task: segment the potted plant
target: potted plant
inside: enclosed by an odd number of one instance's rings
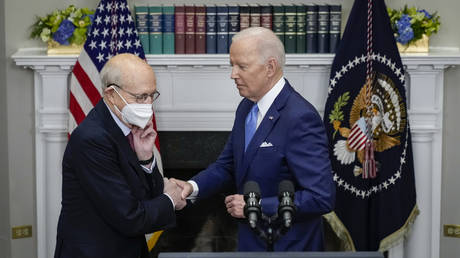
[[[432,34],[438,32],[440,25],[439,16],[436,12],[431,14],[423,9],[418,9],[415,7],[408,8],[407,5],[402,9],[396,10],[388,8],[388,12],[392,28],[397,42],[398,48],[400,52],[428,52],[429,38]]]
[[[32,26],[31,38],[38,38],[47,43],[48,45],[48,55],[59,54],[76,54],[80,53],[94,18],[95,11],[87,8],[77,8],[73,5],[71,5],[63,10],[56,10],[49,14],[43,17],[37,17],[37,21]]]

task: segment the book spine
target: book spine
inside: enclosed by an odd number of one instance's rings
[[[249,6],[245,5],[240,5],[240,30],[243,30],[250,27],[250,10]]]
[[[305,53],[306,47],[305,43],[306,39],[306,35],[305,31],[306,31],[305,27],[306,21],[306,6],[304,5],[299,5],[297,6],[296,7],[296,21],[297,19],[296,28],[296,53]]]
[[[296,6],[285,6],[285,52],[288,53],[296,53]]]
[[[174,44],[175,39],[174,32],[175,34],[174,26],[175,28],[174,15],[174,7],[172,6],[163,6],[162,10],[163,14],[163,54],[174,54],[175,52],[175,42]]]
[[[217,41],[217,53],[222,54],[228,53],[229,48],[228,43],[228,7],[226,6],[218,6],[217,9],[217,36],[218,34]]]
[[[216,28],[217,30],[216,21],[216,7],[214,6],[207,6],[206,9],[206,53],[213,54],[217,52],[217,35]]]
[[[195,9],[196,24],[195,45],[195,53],[199,54],[203,54],[206,53],[206,7],[204,6],[196,6]]]
[[[251,5],[250,8],[250,27],[259,27],[261,26],[260,15],[260,6],[258,5]]]
[[[184,6],[175,6],[175,53],[178,54],[185,54],[185,11]]]
[[[273,30],[275,34],[276,34],[283,44],[285,43],[285,14],[284,6],[280,5],[275,5],[277,6],[273,6]]]
[[[150,50],[150,54],[162,54],[163,49],[162,24],[162,7],[160,6],[150,6],[149,9],[149,36]]]
[[[185,53],[188,54],[194,54],[195,52],[195,43],[196,23],[195,10],[195,6],[185,6]]]
[[[318,51],[318,6],[312,4],[307,6],[306,23],[306,53],[317,53]]]
[[[228,27],[229,32],[228,39],[228,44],[229,48],[230,48],[232,41],[233,36],[238,32],[240,31],[239,11],[239,6],[229,6],[228,9],[229,29]]]
[[[272,10],[272,6],[262,6],[261,9],[261,27],[263,27],[272,30],[273,17]]]
[[[327,5],[319,5],[318,8],[318,53],[329,53],[329,28],[330,24],[329,13],[329,6]]]
[[[150,53],[149,33],[148,24],[148,7],[146,6],[135,6],[136,27],[139,35],[139,38],[143,47],[145,55]]]
[[[341,21],[341,5],[331,5],[330,8],[330,28],[329,32],[330,40],[329,52],[334,53],[336,52],[338,46],[340,41]]]

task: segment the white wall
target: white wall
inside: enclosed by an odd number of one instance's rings
[[[33,72],[15,66],[9,57],[20,47],[26,47],[45,46],[40,41],[28,39],[29,29],[36,15],[42,16],[57,8],[61,9],[73,3],[79,7],[95,8],[100,0],[81,0],[77,1],[63,0],[42,0],[38,1],[22,0],[0,0],[0,161],[0,257],[29,258],[35,257],[36,241],[35,237],[15,240],[10,240],[11,234],[11,226],[31,224],[35,228],[35,194],[34,153]],[[460,67],[448,71],[446,75],[445,101],[445,137],[444,141],[442,219],[442,224],[460,224],[460,206],[457,199],[460,194],[460,190],[456,186],[456,182],[460,182],[460,174],[457,170],[460,164],[458,143],[460,144],[460,121],[458,114],[460,107],[460,89],[459,85],[460,77]],[[441,17],[441,31],[431,38],[431,46],[460,48],[460,39],[458,13],[460,6],[460,1],[448,0],[433,1],[429,0],[386,0],[389,7],[398,8],[406,4],[420,6],[430,11],[437,10]],[[441,237],[441,257],[457,257],[460,252],[460,240]],[[352,4],[353,0],[342,0],[344,25]],[[169,3],[179,2],[208,3],[228,3],[224,0],[214,1],[200,1],[162,1]],[[257,3],[270,3],[274,1],[262,0]],[[300,1],[275,1],[277,2],[302,2]],[[130,5],[135,2],[130,0]],[[329,2],[341,2],[336,0]],[[144,0],[135,0],[139,2]]]

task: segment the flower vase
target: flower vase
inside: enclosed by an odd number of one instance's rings
[[[57,42],[53,40],[49,40],[48,43],[47,55],[79,55],[82,49],[83,49],[83,45],[77,45],[73,44],[67,45],[62,45]]]
[[[429,37],[425,34],[423,34],[421,39],[417,40],[416,41],[409,44],[404,44],[404,45],[398,42],[397,41],[397,46],[400,53],[425,53],[429,52]]]

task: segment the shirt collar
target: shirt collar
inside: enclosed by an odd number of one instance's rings
[[[258,107],[262,118],[263,118],[274,101],[280,92],[283,88],[285,84],[285,80],[282,76],[281,79],[257,102]]]
[[[107,107],[112,117],[116,123],[122,131],[125,137],[126,136],[131,132],[131,129],[124,124],[112,111],[104,100],[104,103]]]

